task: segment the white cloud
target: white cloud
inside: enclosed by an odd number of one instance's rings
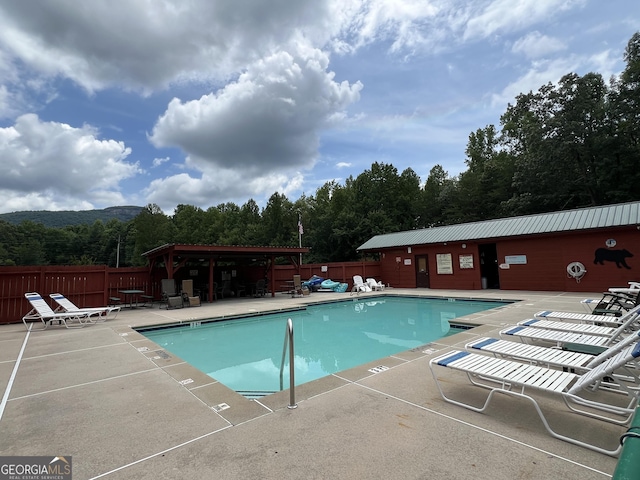
[[[452,46],[465,30],[465,37],[480,38],[506,28],[518,28],[548,17],[558,10],[569,8],[585,0],[497,0],[487,5],[486,0],[359,0],[273,0],[262,2],[245,2],[200,0],[155,2],[144,0],[119,3],[115,9],[112,0],[95,0],[79,5],[73,0],[40,3],[36,10],[27,2],[4,2],[0,6],[0,52],[17,59],[33,72],[51,78],[68,78],[90,92],[116,86],[148,93],[175,84],[187,82],[225,82],[234,77],[249,64],[283,50],[290,50],[302,42],[321,48],[332,48],[337,52],[354,52],[373,43],[384,43],[390,54],[404,56],[419,52],[432,53]]]
[[[202,170],[212,166],[241,171],[246,175],[260,175],[265,170],[280,171],[290,168],[312,168],[317,155],[319,131],[344,116],[343,110],[359,99],[361,84],[338,83],[333,80],[334,74],[328,71],[328,56],[316,49],[303,49],[299,55],[281,52],[251,65],[237,80],[215,93],[204,95],[200,99],[184,102],[174,98],[154,127],[150,140],[158,147],[178,146],[189,154],[189,166]]]
[[[12,114],[10,95],[5,85],[0,85],[0,118],[9,118]]]
[[[46,191],[16,196],[14,191],[4,189],[0,189],[0,194],[5,200],[0,208],[0,213],[6,213],[20,211],[43,210],[55,211],[64,210],[87,210],[95,207],[89,202],[76,198],[60,197],[53,195]],[[109,206],[115,204],[105,204]]]
[[[85,209],[95,203],[107,206],[122,202],[122,197],[118,190],[118,183],[138,173],[138,165],[125,162],[131,151],[123,143],[112,140],[99,140],[94,129],[88,126],[75,128],[65,124],[53,122],[42,122],[35,113],[20,116],[12,127],[0,128],[0,156],[3,160],[0,164],[0,191],[11,192],[12,202],[4,202],[1,209],[9,212],[16,208],[13,204],[21,204],[40,205],[49,209],[76,207],[82,205]]]
[[[479,14],[475,14],[468,22],[464,34],[464,39],[478,39],[487,38],[497,34],[503,34],[522,30],[543,20],[547,20],[557,16],[558,12],[570,10],[584,4],[586,0],[493,0],[486,5]]]
[[[512,52],[522,54],[530,58],[536,58],[543,57],[548,54],[564,50],[568,47],[561,40],[544,35],[537,31],[533,31],[522,37],[515,42],[512,47]]]
[[[522,93],[527,93],[531,91],[536,91],[542,86],[550,82],[555,84],[566,74],[577,71],[580,64],[580,59],[573,57],[563,59],[558,59],[551,61],[545,61],[533,62],[529,70],[523,75],[513,82],[508,85],[498,94],[492,95],[492,106],[504,108],[509,103],[513,104],[517,96]]]
[[[169,161],[170,161],[170,157],[166,156],[168,157],[160,158],[154,158],[152,163],[153,167],[157,167]]]
[[[0,2],[0,128],[0,192],[8,199],[3,206],[20,204],[27,208],[88,208],[99,203],[132,203],[137,194],[169,211],[178,203],[205,205],[269,196],[275,191],[298,194],[339,171],[344,178],[378,160],[426,172],[436,162],[455,173],[464,168],[464,148],[469,132],[497,120],[502,109],[520,93],[535,89],[572,71],[612,73],[620,66],[621,50],[620,15],[601,18],[607,7],[584,0],[275,0],[236,2],[229,0],[134,0],[127,2],[59,0],[39,3],[37,10],[28,2]],[[124,140],[144,162],[144,171],[130,159],[130,150],[120,141],[99,138],[99,131]],[[596,40],[586,35],[608,22]],[[47,123],[29,113],[60,121]],[[565,59],[555,57],[571,48]],[[594,45],[604,50],[594,54]]]
[[[424,28],[425,24],[432,24],[437,22],[436,15],[442,11],[435,1],[415,0],[373,0],[368,2],[363,2],[358,11],[353,11],[353,16],[349,24],[349,30],[353,37],[353,43],[350,48],[356,49],[368,44],[379,41],[391,41],[390,51],[395,52],[406,49],[410,51],[416,48],[421,48],[431,43],[435,28]],[[345,47],[344,41],[339,46]]]
[[[243,203],[249,198],[262,198],[267,197],[277,191],[286,195],[299,191],[303,183],[303,176],[299,172],[292,175],[278,174],[266,172],[252,178],[247,178],[242,171],[216,168],[212,168],[204,172],[200,178],[193,177],[186,173],[175,175],[162,179],[155,179],[143,192],[147,203],[154,203],[158,205],[165,211],[169,211],[179,204],[185,204],[205,206],[211,206],[227,202]]]
[[[40,75],[26,75],[24,69],[17,66],[16,61],[7,51],[3,50],[0,40],[0,78],[3,82],[0,86],[0,119],[13,119],[22,114],[38,109],[43,103],[47,103],[57,98],[58,94],[52,87],[49,79]]]
[[[613,56],[611,51],[606,50],[589,56],[572,55],[565,58],[559,58],[552,60],[533,61],[527,72],[506,86],[500,93],[492,95],[491,102],[494,107],[506,107],[507,103],[514,103],[516,96],[522,93],[535,92],[544,85],[550,82],[555,84],[565,75],[572,73],[583,75],[590,72],[600,73],[606,83],[611,75],[617,75],[621,72],[615,71],[615,67],[619,65],[619,60]]]
[[[0,48],[0,78],[3,82],[0,86],[0,119],[11,119],[23,112],[26,107],[26,102],[22,91],[25,86],[20,87],[21,82],[17,71],[7,59],[7,55],[4,55]]]
[[[187,3],[180,1],[141,1],[121,2],[115,7],[111,0],[94,0],[80,5],[74,0],[59,0],[54,3],[44,2],[36,8],[23,2],[4,2],[0,7],[0,44],[34,70],[52,76],[63,75],[90,91],[99,90],[114,84],[147,91],[164,87],[174,81],[189,80],[224,79],[238,71],[249,61],[260,58],[297,38],[302,29],[305,37],[322,45],[342,27],[336,20],[348,21],[349,17],[334,16],[342,2],[337,0],[323,1],[312,0],[253,2],[195,0]]]
[[[594,54],[589,57],[586,63],[591,71],[600,73],[606,81],[613,75],[617,75],[622,72],[616,70],[616,68],[619,64],[619,58],[618,56],[620,52],[612,52],[610,49]]]

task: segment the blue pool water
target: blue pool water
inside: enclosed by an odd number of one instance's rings
[[[297,385],[403,351],[419,347],[440,338],[462,331],[451,326],[450,321],[465,315],[505,305],[507,303],[446,299],[429,299],[410,297],[383,296],[309,306],[305,309],[222,321],[200,322],[166,328],[140,329],[141,333],[163,348],[184,360],[230,388],[248,396],[265,394],[281,390],[281,364],[287,319],[292,318],[295,344],[294,377]],[[288,352],[283,369],[282,385],[287,389],[289,384]]]

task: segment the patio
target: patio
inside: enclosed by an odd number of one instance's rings
[[[516,299],[520,301],[503,308],[464,317],[460,320],[481,326],[431,344],[323,378],[296,388],[297,409],[288,409],[288,390],[254,401],[246,399],[153,344],[130,327],[283,309],[322,300],[354,298],[347,293],[323,293],[300,298],[284,296],[224,300],[194,308],[175,309],[143,308],[121,311],[115,320],[77,330],[52,327],[44,331],[27,333],[22,324],[0,325],[0,391],[8,393],[0,421],[0,451],[2,455],[69,455],[73,457],[73,478],[144,479],[212,478],[275,479],[377,478],[394,479],[563,478],[598,479],[609,478],[615,469],[617,459],[549,437],[530,403],[498,395],[487,414],[478,414],[442,401],[428,367],[429,359],[455,345],[461,347],[476,336],[497,335],[498,330],[545,309],[581,312],[580,299],[591,295],[581,293],[472,290],[387,289],[384,293],[467,298]],[[549,417],[562,432],[613,447],[625,429],[569,413],[560,400],[536,395]],[[450,392],[470,400],[483,394],[459,376],[441,372]],[[382,364],[390,369],[372,374],[369,369]]]

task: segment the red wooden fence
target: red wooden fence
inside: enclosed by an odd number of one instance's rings
[[[49,293],[62,293],[78,306],[87,307],[106,305],[110,296],[119,296],[116,292],[120,289],[140,289],[151,294],[155,293],[148,268],[111,268],[101,265],[95,266],[41,266],[19,267],[0,267],[0,323],[10,323],[19,322],[24,314],[30,310],[30,306],[24,297],[25,292],[39,292],[47,301]]]
[[[113,268],[102,265],[94,266],[46,266],[0,267],[0,324],[20,322],[23,316],[31,309],[23,294],[29,292],[39,292],[48,302],[50,293],[62,293],[79,307],[93,307],[107,305],[110,297],[120,297],[118,290],[131,289],[141,290],[157,299],[161,298],[161,279],[167,277],[162,268],[151,271],[146,267],[138,268]],[[365,277],[379,277],[380,266],[379,262],[345,262],[328,264],[304,264],[297,269],[293,265],[274,266],[274,282],[277,286],[287,280],[292,280],[294,274],[300,273],[304,280],[315,274],[325,278],[348,283],[351,287],[353,274]]]
[[[274,266],[274,279],[276,285],[288,280],[292,280],[293,275],[299,273],[303,280],[307,279],[314,275],[339,282],[346,283],[351,287],[353,283],[353,275],[360,275],[365,279],[369,277],[380,279],[380,262],[366,261],[368,262],[345,262],[321,264],[304,264],[299,267],[299,272],[292,265],[278,266]]]

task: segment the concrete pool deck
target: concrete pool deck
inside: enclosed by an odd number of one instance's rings
[[[296,409],[289,409],[289,390],[252,401],[239,395],[155,345],[130,327],[277,310],[319,301],[353,299],[349,294],[317,293],[297,299],[280,293],[273,297],[228,299],[198,307],[170,310],[155,308],[125,309],[113,320],[75,330],[55,326],[39,332],[26,332],[23,324],[0,325],[0,390],[5,396],[0,419],[0,455],[70,455],[73,459],[73,478],[142,479],[302,479],[520,479],[578,478],[582,480],[610,478],[618,460],[553,438],[546,432],[530,402],[498,394],[484,415],[442,401],[428,366],[429,359],[480,336],[497,336],[499,330],[544,310],[583,311],[579,300],[601,294],[481,290],[463,291],[416,289],[388,289],[382,294],[515,300],[519,302],[457,319],[482,326],[440,340],[422,348],[407,351],[296,387]],[[535,394],[556,430],[613,449],[626,428],[569,413],[561,399]],[[487,395],[460,375],[440,368],[439,377],[451,395],[478,403]],[[368,370],[381,365],[389,368],[376,374]],[[362,301],[376,292],[359,295]]]

